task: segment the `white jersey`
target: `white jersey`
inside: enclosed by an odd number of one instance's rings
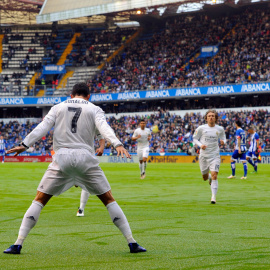
[[[29,147],[45,135],[54,127],[53,144],[53,148],[56,153],[60,148],[86,149],[94,154],[94,138],[96,134],[96,128],[99,132],[99,133],[115,147],[122,144],[116,137],[114,132],[107,123],[102,109],[88,101],[81,98],[74,98],[65,101],[51,108],[51,109],[40,124],[23,140],[24,144]]]
[[[193,142],[196,144],[200,147],[203,145],[207,146],[205,150],[200,149],[200,156],[202,156],[208,158],[212,158],[216,156],[219,156],[219,144],[218,146],[219,139],[223,140],[225,144],[226,142],[226,138],[224,130],[224,128],[218,125],[216,125],[213,127],[211,127],[207,124],[198,127],[195,132],[193,138]]]
[[[152,134],[151,133],[150,129],[146,128],[143,131],[141,128],[137,128],[134,132],[133,136],[131,137],[138,137],[136,136],[140,135],[142,136],[138,139],[137,140],[138,144],[137,148],[142,148],[149,147],[149,145],[148,136]]]

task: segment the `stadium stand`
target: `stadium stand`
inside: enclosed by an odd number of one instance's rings
[[[133,90],[144,90],[210,85],[230,83],[253,82],[269,80],[269,25],[268,20],[269,12],[261,9],[250,9],[246,8],[240,15],[224,16],[214,19],[204,15],[198,15],[191,19],[191,15],[181,16],[167,20],[165,29],[151,33],[147,32],[125,49],[123,53],[107,64],[100,74],[88,81],[92,92],[117,92]],[[200,58],[200,47],[210,45],[219,45],[219,52],[216,57],[205,59]]]
[[[2,66],[3,70],[1,74],[0,83],[0,96],[16,96],[27,95],[27,86],[30,80],[34,75],[36,70],[40,70],[42,67],[42,59],[44,56],[44,48],[40,45],[42,40],[47,36],[51,35],[51,30],[30,30],[14,29],[10,29],[10,31],[6,31],[3,41]],[[19,77],[15,74],[22,74]]]

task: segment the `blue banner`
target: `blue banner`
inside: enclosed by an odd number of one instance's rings
[[[241,94],[251,93],[270,92],[270,85],[269,81],[264,83],[245,84],[239,85],[228,85],[216,86],[202,87],[180,88],[161,90],[137,91],[130,92],[116,93],[95,94],[91,94],[90,99],[91,102],[106,102],[143,100],[174,98],[188,97],[211,96]],[[57,104],[71,98],[69,97],[45,97],[19,98],[0,98],[0,106],[34,105],[52,105]]]
[[[41,73],[46,74],[62,74],[66,73],[65,65],[46,65],[48,66],[43,66],[43,72]]]
[[[267,82],[263,83],[244,84],[238,85],[227,85],[215,86],[199,87],[183,88],[160,90],[139,91],[118,93],[92,94],[90,98],[91,103],[92,102],[117,101],[126,100],[124,101],[142,100],[159,99],[170,98],[185,97],[194,96],[194,97],[206,95],[227,95],[236,94],[247,93],[270,92],[270,83]]]
[[[219,50],[218,45],[213,45],[215,46],[207,46],[201,47],[201,52],[199,57],[202,58],[208,57],[212,57],[217,54],[217,53]]]
[[[11,105],[44,105],[42,104],[50,105],[54,105],[62,102],[68,99],[70,99],[70,97],[42,97],[36,98],[37,97],[33,98],[0,98],[0,105],[6,105],[4,106]]]

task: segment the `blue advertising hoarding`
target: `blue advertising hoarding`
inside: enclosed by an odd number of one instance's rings
[[[201,52],[199,57],[202,58],[208,57],[212,57],[217,54],[217,53],[219,50],[219,49],[218,45],[214,45],[212,46],[205,46],[201,47]]]
[[[210,96],[227,95],[240,94],[257,93],[270,92],[270,85],[269,81],[264,83],[245,84],[237,85],[227,85],[217,86],[199,87],[183,88],[179,88],[160,90],[138,91],[115,93],[95,94],[91,94],[90,99],[91,102],[97,102],[95,103],[104,102],[131,101],[158,99],[191,97]],[[12,106],[35,105],[52,105],[57,104],[66,100],[71,97],[49,97],[15,98],[0,98],[0,106]]]
[[[4,106],[13,105],[21,106],[26,105],[54,105],[62,102],[68,99],[70,99],[70,97],[40,97],[38,98],[34,97],[32,98],[0,98],[0,105],[6,105]]]
[[[90,100],[92,102],[116,101],[120,101],[124,100],[128,101],[135,100],[162,99],[167,98],[173,98],[188,97],[192,96],[197,97],[205,95],[209,96],[222,95],[226,95],[250,93],[266,92],[270,92],[270,83],[266,82],[264,83],[260,83],[232,85],[211,86],[203,87],[179,88],[160,90],[138,91],[129,92],[117,93],[93,94],[91,95]]]
[[[47,66],[43,66],[43,72],[41,73],[46,74],[62,74],[66,73],[65,65],[45,65]]]

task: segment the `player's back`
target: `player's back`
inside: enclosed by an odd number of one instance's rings
[[[95,124],[96,111],[100,108],[85,100],[80,98],[74,98],[58,104],[54,108],[55,114],[56,114],[54,130],[54,150],[56,151],[60,148],[73,148],[78,149],[82,148],[87,149],[92,152],[94,152],[94,145],[93,145],[96,127]]]
[[[247,150],[246,147],[246,135],[245,131],[241,128],[239,128],[238,130],[237,128],[236,135],[236,148],[240,147],[238,146],[238,139],[240,139],[240,146],[241,151],[245,152]]]
[[[4,150],[5,148],[5,140],[4,139],[0,139],[0,150]]]
[[[257,141],[259,138],[259,136],[256,132],[252,134],[251,137],[250,146],[249,151],[254,152],[256,151],[257,147]]]

